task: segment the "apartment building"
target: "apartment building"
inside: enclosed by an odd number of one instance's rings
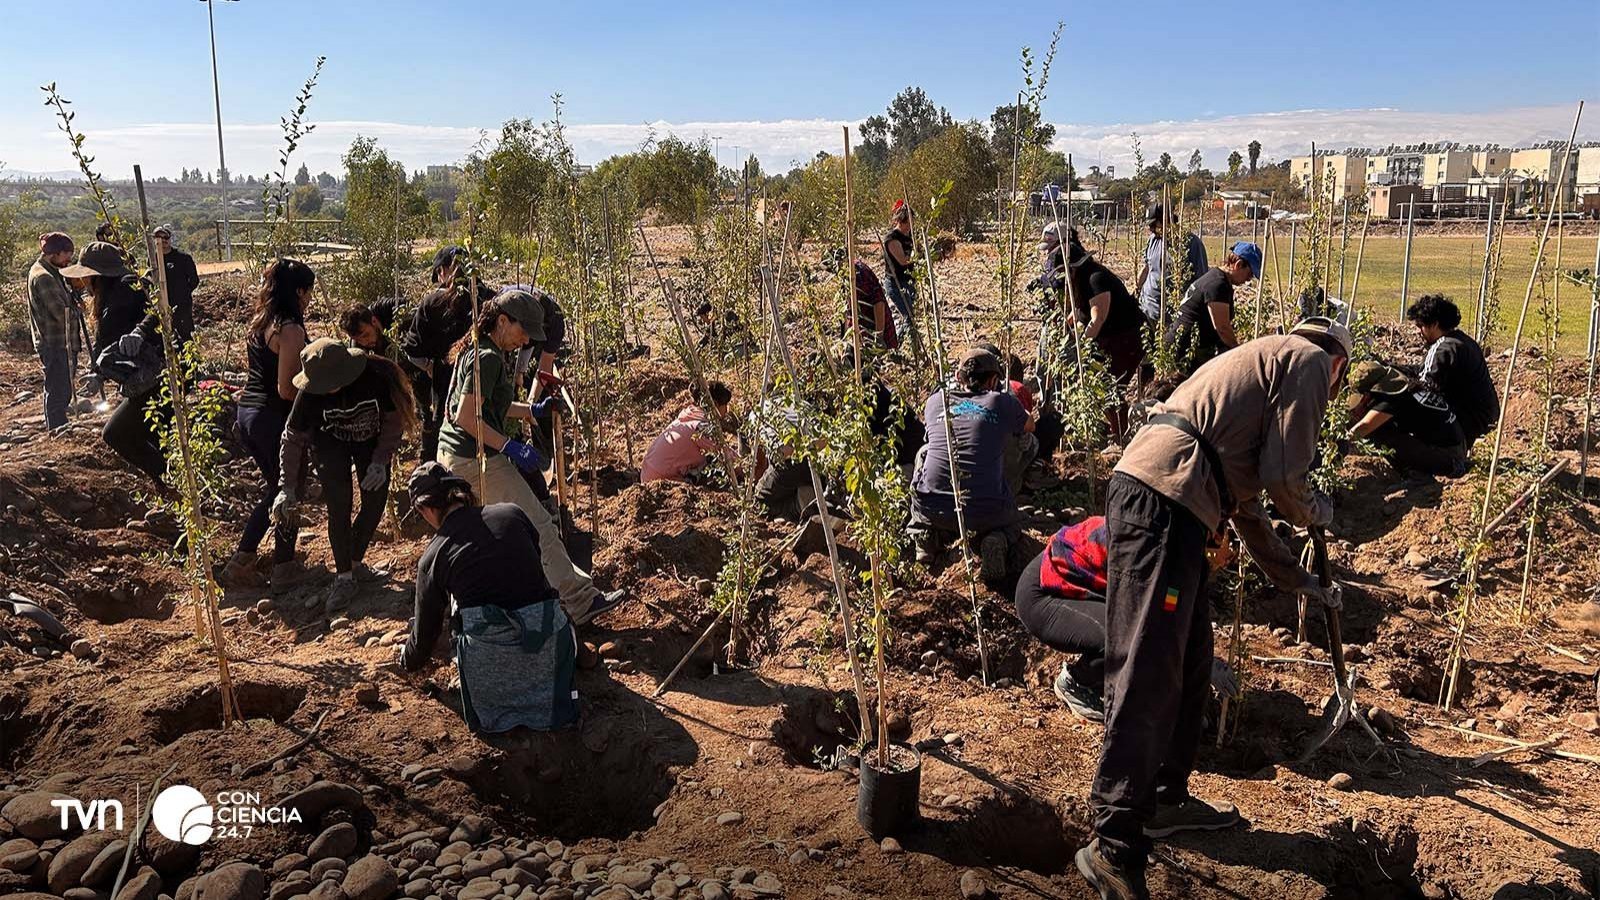
[[[1546,202],[1550,197],[1549,190],[1561,176],[1564,152],[1561,147],[1521,149],[1511,151],[1508,170],[1530,179],[1530,192],[1541,202]],[[1570,204],[1575,197],[1578,180],[1577,164],[1582,162],[1581,151],[1568,167],[1565,180],[1559,187],[1560,202]]]
[[[1319,186],[1326,192],[1326,185],[1330,179],[1335,197],[1363,193],[1367,178],[1366,155],[1353,154],[1319,154],[1314,158],[1320,172],[1313,173],[1313,157],[1295,157],[1291,159],[1291,174],[1303,191],[1310,192],[1314,173]]]

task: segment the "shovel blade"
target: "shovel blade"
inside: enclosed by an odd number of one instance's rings
[[[1316,751],[1320,749],[1351,720],[1355,710],[1353,687],[1347,685],[1336,685],[1335,693],[1324,702],[1323,724],[1307,743],[1299,758],[1300,763],[1308,760]]]

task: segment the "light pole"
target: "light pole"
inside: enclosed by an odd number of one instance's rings
[[[231,261],[231,231],[227,191],[228,179],[228,172],[225,162],[221,116],[220,111],[220,101],[213,8],[215,0],[199,0],[207,6],[212,68],[213,72],[213,87],[216,121],[219,161],[219,184],[221,195],[223,229],[222,234],[222,249],[224,261]]]
[[[714,168],[715,172],[712,183],[712,196],[713,202],[719,192],[720,180],[720,144],[721,136],[713,136],[714,146]]]

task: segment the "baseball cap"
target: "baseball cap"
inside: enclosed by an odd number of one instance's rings
[[[1241,241],[1234,244],[1230,252],[1247,263],[1254,278],[1260,279],[1263,256],[1260,248],[1252,242]]]
[[[536,343],[543,342],[546,338],[545,315],[543,304],[532,293],[522,290],[503,290],[490,301],[499,305],[500,310],[510,316],[523,326],[530,340]]]
[[[968,380],[978,376],[1002,373],[1002,367],[999,357],[984,347],[973,347],[964,352],[959,362],[958,371]]]
[[[457,245],[447,245],[438,250],[433,260],[432,269],[437,270],[447,267],[453,263],[457,256],[465,254],[465,249]]]
[[[1312,316],[1304,319],[1291,329],[1290,334],[1305,336],[1326,336],[1338,343],[1347,359],[1353,352],[1353,337],[1347,327],[1333,320],[1323,316]]]

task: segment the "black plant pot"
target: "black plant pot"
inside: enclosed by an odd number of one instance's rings
[[[920,779],[922,764],[921,754],[912,747],[901,744],[890,744],[888,771],[878,769],[876,744],[870,744],[861,752],[859,768],[860,780],[856,811],[858,822],[875,840],[897,833],[919,822]]]

